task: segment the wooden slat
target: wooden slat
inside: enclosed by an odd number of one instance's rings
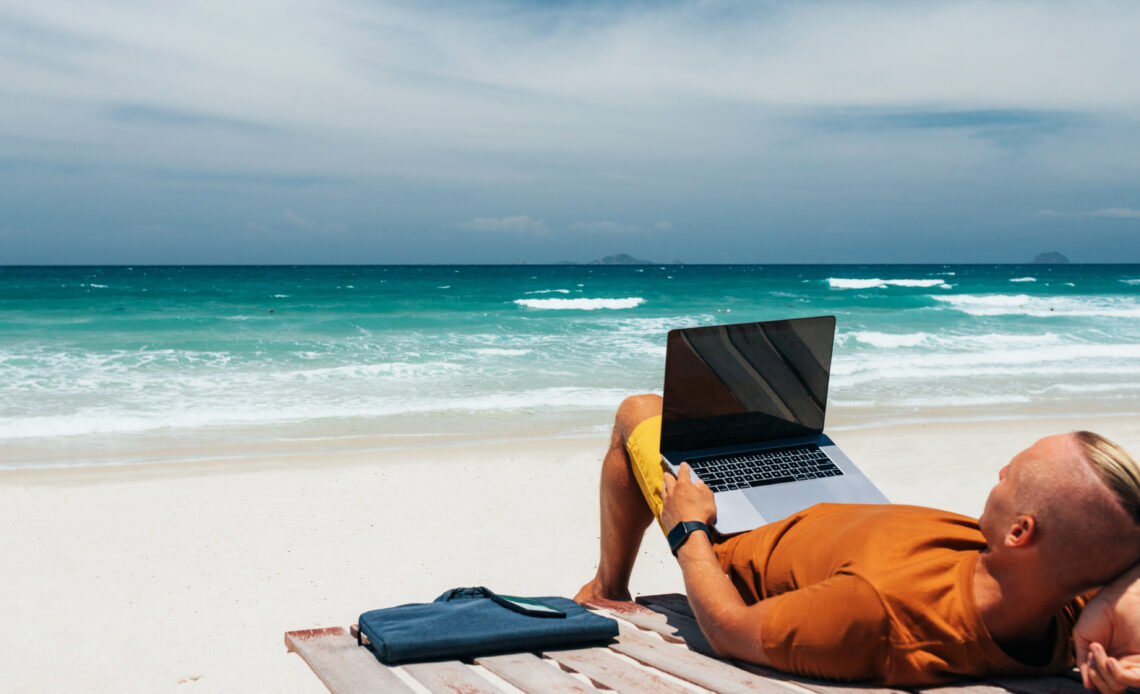
[[[778,694],[803,693],[802,689],[796,686],[753,674],[728,663],[699,654],[677,644],[668,643],[623,626],[618,639],[610,648],[637,661],[699,686],[724,694],[738,694],[755,693]]]
[[[799,678],[770,669],[739,661],[733,661],[736,665],[762,677],[790,682],[820,694],[903,694],[903,690],[871,686],[837,684]],[[666,616],[669,623],[678,626],[691,624],[698,632],[701,644],[707,647],[707,641],[700,632],[687,597],[681,593],[639,596],[636,601],[650,610]],[[709,646],[709,651],[699,651],[712,656],[716,655]]]
[[[295,652],[306,662],[333,694],[363,694],[388,692],[403,694],[414,694],[413,690],[402,681],[388,668],[382,665],[371,652],[359,646],[343,627],[290,631],[285,634],[285,644],[289,652]]]
[[[921,690],[922,694],[1011,694],[1008,690],[998,686],[990,684],[965,684],[963,685],[953,685],[924,688]]]
[[[675,682],[671,682],[649,670],[630,663],[614,655],[604,648],[595,648],[573,649],[544,652],[544,656],[558,663],[564,667],[584,675],[597,685],[626,694],[658,694],[668,692],[691,694],[691,690]]]
[[[622,625],[620,637],[610,648],[639,662],[690,683],[725,694],[748,691],[766,694],[804,694],[804,689],[822,694],[907,694],[902,689],[834,684],[807,680],[746,663],[734,664],[703,655],[686,647],[686,638],[695,647],[712,654],[682,594],[639,597],[644,606],[629,602],[597,601],[588,606],[663,636],[669,643]],[[303,659],[333,694],[355,694],[367,692],[391,692],[406,694],[413,691],[391,668],[384,666],[341,627],[286,632],[285,645]],[[678,683],[616,657],[601,647],[546,652],[549,659],[590,679],[600,687],[621,692],[673,692],[686,690]],[[598,690],[530,653],[477,658],[476,663],[525,692],[566,692],[574,694],[597,694]],[[431,692],[441,694],[501,694],[501,688],[458,660],[404,665],[402,669]],[[1062,673],[1066,676],[1039,678],[995,678],[990,681],[921,689],[921,694],[1086,694],[1077,675]]]
[[[610,604],[619,605],[624,611],[619,614],[624,619],[644,629],[658,633],[668,640],[689,645],[691,649],[709,657],[718,657],[699,629],[685,596],[678,594],[638,597],[645,605],[635,605],[631,603],[612,603],[607,600],[589,604],[611,609]],[[820,694],[903,694],[902,690],[878,687],[836,684],[799,678],[770,669],[739,661],[732,661],[734,665],[762,677],[791,683]],[[685,615],[672,609],[685,610]]]
[[[542,659],[530,653],[513,654],[476,658],[475,662],[524,692],[534,693],[571,694],[597,694],[598,690],[585,684],[553,665],[545,663]]]
[[[642,609],[658,615],[656,619],[649,617],[639,618],[638,626],[648,625],[644,627],[657,632],[653,627],[663,622],[668,625],[667,630],[673,631],[676,636],[685,635],[692,649],[711,657],[718,657],[700,631],[685,596],[678,594],[659,595],[639,597],[638,601],[643,603]],[[761,677],[792,683],[820,694],[904,694],[902,690],[879,687],[837,684],[799,678],[767,668],[740,661],[731,661],[735,665]]]
[[[690,649],[702,654],[715,657],[715,652],[704,636],[695,620],[690,616],[686,616],[666,610],[655,610],[630,602],[620,602],[605,600],[600,600],[587,603],[591,607],[599,608],[638,627],[658,634],[670,642],[687,644]]]
[[[480,676],[470,667],[458,661],[441,661],[437,662],[406,664],[401,668],[434,694],[502,694],[502,690]]]

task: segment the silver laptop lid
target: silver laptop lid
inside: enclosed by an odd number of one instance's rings
[[[817,317],[704,327],[669,331],[666,361],[661,446],[662,453],[763,442],[822,433],[824,422],[835,327],[835,316]]]

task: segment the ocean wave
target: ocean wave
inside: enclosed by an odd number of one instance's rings
[[[1098,393],[1129,392],[1140,390],[1140,383],[1099,383],[1063,384],[1053,384],[1044,389],[1045,392],[1084,393]]]
[[[393,376],[398,378],[419,377],[452,374],[462,371],[467,367],[451,362],[430,362],[420,363],[398,362],[385,362],[368,364],[351,364],[305,370],[283,371],[272,374],[274,378],[285,381],[301,379],[306,380],[339,380],[381,376]]]
[[[481,348],[473,350],[475,354],[483,356],[522,356],[533,353],[533,350],[525,349],[491,348]]]
[[[925,382],[934,390],[937,383],[964,378],[976,379],[986,376],[999,376],[1005,378],[1034,378],[1042,376],[1056,377],[1059,382],[1071,381],[1073,376],[1111,374],[1121,376],[1140,377],[1140,344],[1096,344],[1070,343],[1049,345],[1037,348],[998,348],[987,350],[969,350],[950,353],[931,352],[918,359],[900,361],[897,355],[887,351],[860,355],[841,355],[833,362],[832,373],[835,384],[846,386],[871,383]],[[954,390],[963,388],[969,390],[973,385],[953,385]]]
[[[0,440],[115,434],[141,434],[149,432],[224,427],[259,426],[347,419],[375,419],[421,414],[449,413],[486,415],[497,413],[513,416],[557,404],[560,409],[611,411],[629,394],[628,390],[613,388],[550,387],[517,392],[486,393],[462,397],[425,398],[411,401],[401,396],[360,397],[348,402],[279,404],[251,400],[220,407],[210,401],[174,410],[152,410],[148,412],[115,412],[96,407],[69,414],[38,416],[20,416],[0,418]]]
[[[1140,285],[1140,277],[1135,279],[1120,279],[1119,281],[1125,284],[1132,285]]]
[[[1002,405],[1023,404],[1034,402],[1034,398],[1018,393],[1011,392],[1007,393],[987,395],[983,394],[937,395],[920,394],[913,397],[891,398],[888,403],[871,402],[863,407],[880,407],[886,403],[893,407],[908,409],[931,408],[978,407],[989,407]]]
[[[1128,318],[1140,318],[1140,304],[1132,297],[1107,297],[1085,298],[1054,296],[1004,295],[982,295],[956,294],[952,295],[929,295],[935,300],[944,304],[947,308],[977,316],[1022,315],[1037,317],[1063,315],[1074,316]]]
[[[871,331],[853,331],[840,333],[836,337],[836,343],[842,347],[847,345],[853,340],[858,343],[869,345],[883,350],[916,347],[921,347],[929,350],[923,354],[953,353],[969,352],[974,353],[996,350],[1006,351],[1012,349],[1035,348],[1053,344],[1058,344],[1062,341],[1060,335],[1050,332],[1038,334],[981,333],[977,334],[912,332],[900,333],[890,333]]]
[[[541,290],[536,290],[525,292],[526,295],[543,294],[554,293],[567,294],[571,293],[571,290],[567,289],[545,289]]]
[[[935,340],[935,336],[924,332],[895,334],[870,331],[857,331],[846,334],[842,337],[850,338],[862,343],[881,348],[913,347],[928,344]]]
[[[897,279],[885,280],[876,278],[868,279],[828,278],[827,282],[832,289],[854,289],[885,288],[892,286],[911,288],[925,288],[936,287],[951,288],[942,279]]]
[[[516,299],[513,303],[527,308],[551,310],[568,310],[627,309],[634,308],[644,303],[645,299],[638,297],[629,297],[617,299],[587,298],[563,299]]]
[[[1033,277],[1023,277],[1019,278],[1010,278],[1009,282],[1015,283],[1034,282],[1038,282],[1037,278]]]

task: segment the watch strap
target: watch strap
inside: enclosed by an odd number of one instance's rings
[[[687,541],[693,532],[702,531],[711,537],[709,530],[706,524],[698,521],[685,521],[677,524],[668,532],[667,539],[672,553],[675,557],[679,550]]]

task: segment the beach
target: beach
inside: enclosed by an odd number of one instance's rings
[[[0,267],[0,516],[2,535],[0,670],[4,692],[93,691],[321,692],[324,686],[282,642],[288,630],[350,625],[367,609],[429,600],[454,587],[483,585],[508,594],[572,596],[594,573],[598,551],[597,478],[614,410],[625,395],[661,391],[666,333],[678,327],[827,314],[837,316],[826,430],[891,500],[978,515],[1000,468],[1017,452],[1048,433],[1090,428],[1140,451],[1140,266],[446,266]],[[636,595],[682,591],[680,575],[661,538],[651,529],[631,586]]]
[[[591,576],[597,561],[599,460],[608,439],[602,437],[438,447],[383,453],[346,450],[322,456],[272,456],[172,464],[0,471],[0,522],[4,522],[1,612],[7,619],[0,656],[6,691],[225,692],[323,692],[324,687],[298,656],[286,652],[282,635],[289,630],[352,624],[362,611],[401,603],[429,601],[451,587],[481,585],[515,595],[571,595]],[[1084,427],[1136,449],[1140,447],[1140,416],[895,425],[842,431],[833,437],[895,503],[924,504],[975,515],[1007,459],[1040,436]],[[635,595],[683,591],[680,575],[662,539],[651,527],[631,583]]]

